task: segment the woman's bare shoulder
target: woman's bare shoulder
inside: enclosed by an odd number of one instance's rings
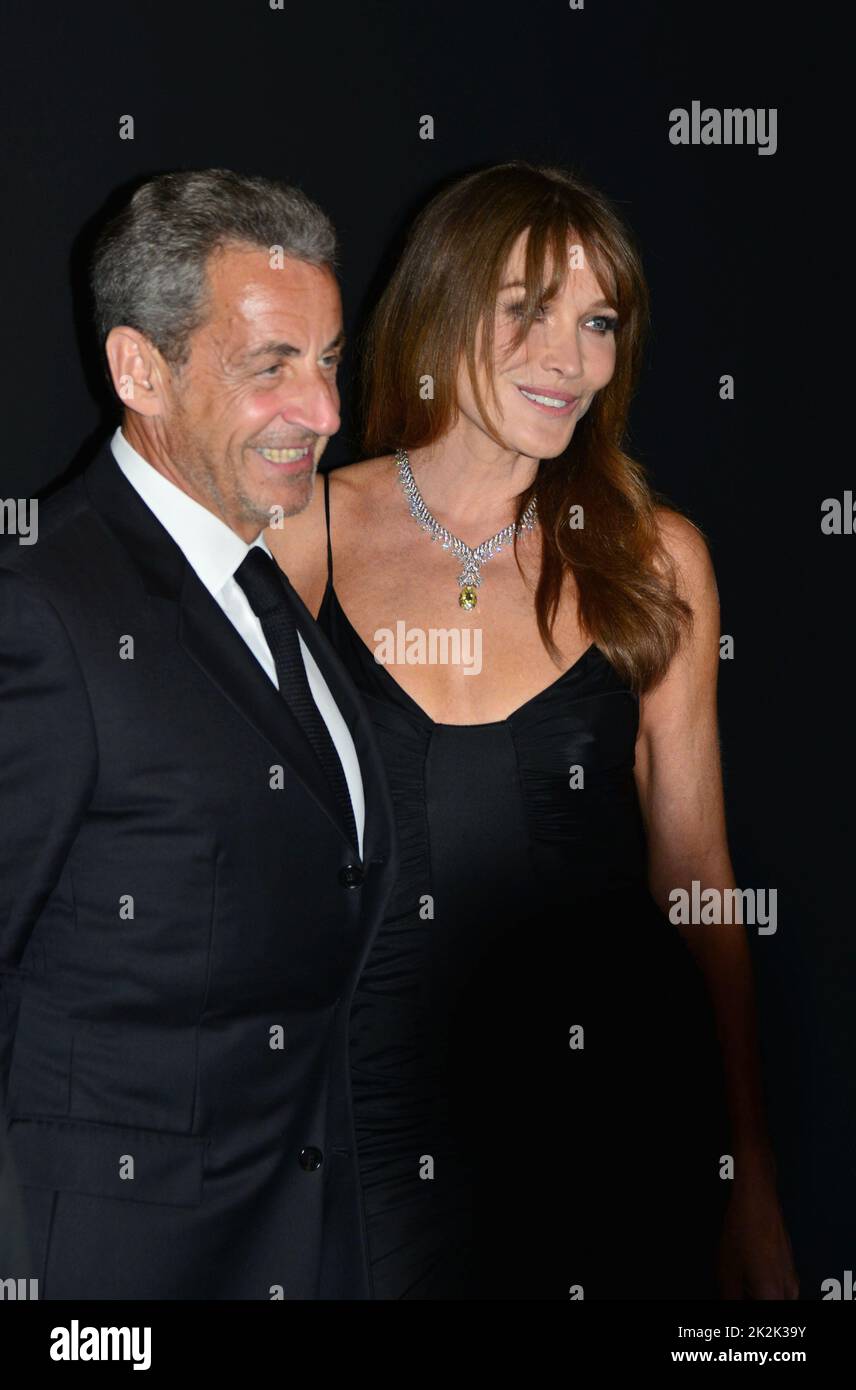
[[[272,553],[313,615],[317,613],[327,581],[327,527],[324,501],[325,477],[319,472],[316,476],[310,501],[303,510],[285,517],[265,530],[264,537]],[[335,552],[343,559],[348,535],[361,535],[376,517],[392,463],[386,458],[338,466],[328,472],[331,532]]]
[[[668,506],[657,506],[654,511],[660,541],[674,568],[680,591],[692,601],[715,590],[715,577],[709,548],[703,532],[687,516]]]
[[[338,466],[330,472],[331,515],[335,498],[340,506],[346,507],[351,514],[376,512],[378,505],[389,490],[389,484],[394,472],[391,459],[389,455]]]

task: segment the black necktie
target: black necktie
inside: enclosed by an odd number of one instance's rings
[[[354,847],[359,845],[354,814],[343,768],[328,728],[320,713],[312,695],[298,638],[298,631],[288,581],[273,560],[258,546],[253,546],[235,572],[234,578],[243,590],[260,623],[273,657],[281,693],[309,741],[341,805]]]

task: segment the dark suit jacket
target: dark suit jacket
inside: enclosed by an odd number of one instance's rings
[[[7,1137],[4,1117],[0,1113],[0,1299],[7,1301],[29,1297],[30,1289],[27,1273],[32,1267],[32,1257],[29,1250],[20,1189]]]
[[[299,626],[353,735],[367,796],[363,862],[358,861],[334,797],[286,703],[162,526],[131,487],[106,447],[84,474],[40,506],[38,543],[24,547],[7,538],[0,554],[0,1097],[25,1200],[30,1244],[42,1298],[271,1299],[366,1298],[370,1293],[348,1070],[348,1017],[351,994],[388,896],[397,865],[391,804],[373,731],[344,667],[302,603]]]

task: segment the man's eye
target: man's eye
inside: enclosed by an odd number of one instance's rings
[[[326,367],[338,367],[341,359],[339,353],[335,353],[325,356],[322,361]]]
[[[261,370],[257,375],[267,376],[279,372],[281,365],[279,363]]]

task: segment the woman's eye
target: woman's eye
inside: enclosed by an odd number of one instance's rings
[[[513,317],[519,319],[523,319],[525,312],[525,301],[521,300],[513,303],[506,304],[505,309],[508,314]],[[535,313],[535,319],[540,321],[545,316],[547,306],[543,304],[539,304]]]
[[[591,324],[601,325],[595,329],[596,332],[603,334],[615,331],[618,323],[618,316],[610,315],[600,315],[589,319],[587,322]]]

